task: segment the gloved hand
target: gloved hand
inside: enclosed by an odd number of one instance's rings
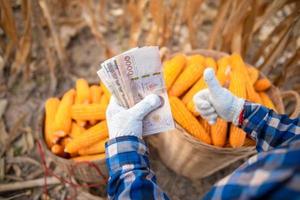
[[[204,71],[204,79],[209,89],[200,90],[193,98],[193,100],[197,110],[203,118],[205,118],[210,124],[214,124],[216,121],[218,116],[229,122],[233,122],[236,126],[239,120],[239,116],[243,108],[245,101],[244,99],[235,96],[228,90],[222,87],[218,81],[215,76],[214,70],[211,68],[209,68]]]
[[[142,139],[143,129],[143,121],[144,117],[154,110],[158,108],[161,104],[161,100],[159,96],[154,94],[150,94],[134,106],[129,109],[127,109],[119,105],[116,99],[112,96],[106,112],[107,121],[109,132],[109,139],[111,139],[122,136],[136,136]]]

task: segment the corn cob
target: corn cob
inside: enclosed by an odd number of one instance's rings
[[[212,125],[211,128],[211,136],[213,145],[217,146],[222,147],[224,146],[226,142],[227,130],[227,122],[223,120],[220,118],[218,118],[216,124]]]
[[[263,105],[270,109],[274,110],[275,112],[276,110],[276,109],[272,101],[269,97],[265,92],[260,92],[259,94],[262,100]]]
[[[100,102],[100,105],[106,110],[109,103],[109,99],[106,95],[102,95]]]
[[[105,144],[108,139],[106,137],[106,139],[98,141],[98,142],[88,147],[80,149],[78,153],[80,154],[78,155],[89,155],[103,153],[105,152]]]
[[[185,69],[179,76],[171,88],[169,93],[173,96],[180,96],[187,90],[201,77],[203,73],[204,67],[202,64],[195,63],[191,63],[190,65],[185,68]]]
[[[211,144],[211,140],[208,133],[206,133],[204,129],[200,123],[198,121],[187,109],[182,101],[176,97],[171,96],[169,100],[170,102],[172,112],[173,116],[177,122],[193,136],[197,138],[203,142],[209,144]]]
[[[102,82],[100,85],[100,86],[105,96],[109,99],[110,99],[111,95],[111,94],[107,88]]]
[[[86,104],[90,103],[91,99],[90,89],[88,84],[86,80],[82,79],[78,79],[76,82],[76,93],[75,104]],[[80,120],[76,120],[79,125],[83,127],[85,126],[86,122],[87,121]]]
[[[258,80],[259,76],[259,71],[255,68],[253,67],[249,67],[247,68],[251,84],[254,85],[257,80]]]
[[[234,71],[238,72],[240,76],[241,76],[245,83],[246,89],[246,97],[241,97],[257,103],[261,103],[261,100],[258,94],[254,89],[253,84],[252,84],[249,76],[248,71],[240,55],[236,54],[232,54],[229,58],[233,71]]]
[[[204,67],[207,68],[213,68],[216,73],[217,71],[217,64],[213,58],[209,57],[205,57],[204,62]]]
[[[58,144],[54,144],[51,148],[52,153],[56,154],[54,155],[58,155],[62,156],[64,154],[64,150],[63,146]]]
[[[246,135],[246,133],[241,129],[237,127],[232,124],[231,123],[230,128],[229,141],[230,145],[234,148],[241,147],[244,143]]]
[[[181,54],[177,54],[168,62],[164,64],[163,73],[165,83],[167,90],[171,88],[172,84],[174,83],[176,79],[179,75],[185,66],[186,62],[186,58],[185,55]]]
[[[76,122],[72,122],[71,130],[69,134],[69,135],[71,138],[75,138],[81,135],[85,130],[83,127],[79,126]]]
[[[102,90],[100,86],[96,85],[92,85],[90,88],[91,102],[91,103],[100,104],[100,102],[102,94]]]
[[[45,135],[45,139],[46,143],[49,148],[53,145],[53,140],[56,140],[54,134],[54,125],[53,121],[54,121],[57,110],[60,102],[58,98],[50,98],[46,101],[45,106],[45,127],[44,131]]]
[[[71,117],[76,120],[104,120],[105,118],[105,109],[107,108],[100,104],[86,104],[88,105],[80,104],[76,104],[71,107]]]
[[[246,86],[247,95],[247,99],[253,102],[257,103],[262,104],[262,101],[259,95],[254,89],[253,85],[252,85],[249,83],[247,83]]]
[[[69,142],[65,148],[65,152],[72,153],[78,152],[78,150],[89,146],[94,144],[95,143],[108,137],[108,133],[106,121],[105,120],[101,122],[88,129],[89,130],[84,131],[84,133],[78,137],[74,138],[70,143]]]
[[[58,107],[57,112],[55,116],[54,123],[55,131],[63,131],[68,134],[71,128],[71,121],[72,123],[71,116],[71,109],[73,102],[74,104],[75,90],[73,89],[71,89],[64,95]]]
[[[194,95],[201,90],[206,88],[207,86],[203,78],[203,77],[199,79],[183,97],[183,99],[182,99],[185,104],[187,104],[191,101],[192,101]]]
[[[102,90],[100,86],[96,85],[92,85],[90,88],[91,99],[91,103],[97,104],[101,104],[101,100]],[[97,123],[97,121],[95,120],[91,120],[89,121],[91,125],[93,125]]]
[[[245,99],[247,94],[246,91],[246,84],[244,79],[242,75],[241,76],[241,71],[233,71],[231,75],[231,79],[229,89],[233,94],[241,98],[243,98]],[[230,126],[229,142],[232,147],[239,147],[243,145],[245,138],[246,135],[245,134],[242,130],[238,128],[233,125]]]
[[[186,66],[193,65],[191,64],[198,63],[200,65],[201,63],[202,65],[204,61],[204,57],[201,55],[197,54],[195,55],[189,56],[187,60]]]
[[[264,79],[260,79],[255,82],[254,87],[257,92],[261,92],[267,90],[271,87],[272,84],[271,83],[267,78],[262,78]]]
[[[86,80],[82,79],[78,79],[76,82],[76,93],[75,104],[87,104],[89,103],[91,98],[90,93],[90,89],[88,84]]]
[[[210,136],[211,130],[211,125],[206,121],[208,120],[204,120],[206,119],[200,117],[199,120],[200,123],[203,127],[206,133],[208,133]]]
[[[220,58],[217,62],[218,69],[216,74],[217,78],[220,83],[220,84],[224,86],[226,83],[228,81],[231,69],[231,66],[229,61],[229,57],[227,56]]]
[[[88,155],[84,156],[80,156],[72,158],[72,160],[74,160],[76,162],[82,162],[93,161],[103,159],[105,158],[105,153],[100,153],[102,154]]]
[[[242,58],[239,54],[235,53],[234,53],[230,56],[229,57],[229,61],[232,68],[232,69],[237,71],[247,69],[244,67],[246,67]]]
[[[187,109],[196,117],[200,115],[196,110],[196,108],[193,100],[192,99],[189,103],[188,101],[188,104],[186,104]]]
[[[246,84],[245,80],[240,71],[233,71],[231,74],[231,78],[230,82],[229,89],[233,94],[241,98],[243,98],[245,99],[247,94],[246,91]]]
[[[71,137],[66,137],[62,139],[60,143],[64,148],[68,143],[72,141]]]

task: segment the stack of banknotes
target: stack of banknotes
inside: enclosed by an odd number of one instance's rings
[[[140,101],[149,94],[153,93],[159,95],[163,101],[162,106],[148,115],[144,120],[143,125],[144,135],[153,134],[170,130],[174,128],[174,124],[169,103],[162,72],[162,66],[158,47],[154,46],[148,46],[144,47],[131,49],[121,54],[107,60],[102,63],[100,69],[97,73],[101,80],[112,94],[113,94],[122,107],[130,108]]]

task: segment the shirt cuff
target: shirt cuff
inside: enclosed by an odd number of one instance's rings
[[[149,154],[148,149],[144,141],[141,139],[135,136],[122,136],[110,140],[106,142],[105,146],[106,148],[106,163],[109,170],[109,174],[111,175],[122,169],[123,165],[132,165],[138,167],[148,167],[149,165],[149,161],[148,156]]]

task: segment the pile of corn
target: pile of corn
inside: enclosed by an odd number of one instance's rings
[[[109,101],[110,95],[108,91],[103,84],[89,86],[86,80],[82,79],[78,79],[76,82],[76,89],[71,89],[65,93],[61,99],[55,98],[49,98],[45,104],[45,123],[44,136],[47,146],[56,155],[66,158],[70,158],[76,161],[90,161],[105,158],[105,143],[108,137],[108,131],[105,116],[105,112]]]
[[[182,126],[188,133],[205,143],[221,147],[227,146],[238,147],[256,144],[247,137],[244,131],[230,123],[218,118],[216,124],[211,126],[208,122],[199,116],[199,113],[196,112],[192,98],[199,91],[207,87],[202,75],[204,70],[209,67],[213,68],[221,85],[227,88],[234,94],[239,97],[244,98],[250,101],[265,105],[267,107],[275,110],[273,103],[266,93],[271,86],[271,82],[266,78],[259,78],[259,71],[255,68],[246,66],[239,54],[233,54],[222,58],[218,60],[200,55],[187,56],[183,54],[176,54],[173,58],[164,62],[164,76],[169,95],[170,102],[173,116],[176,122]]]

